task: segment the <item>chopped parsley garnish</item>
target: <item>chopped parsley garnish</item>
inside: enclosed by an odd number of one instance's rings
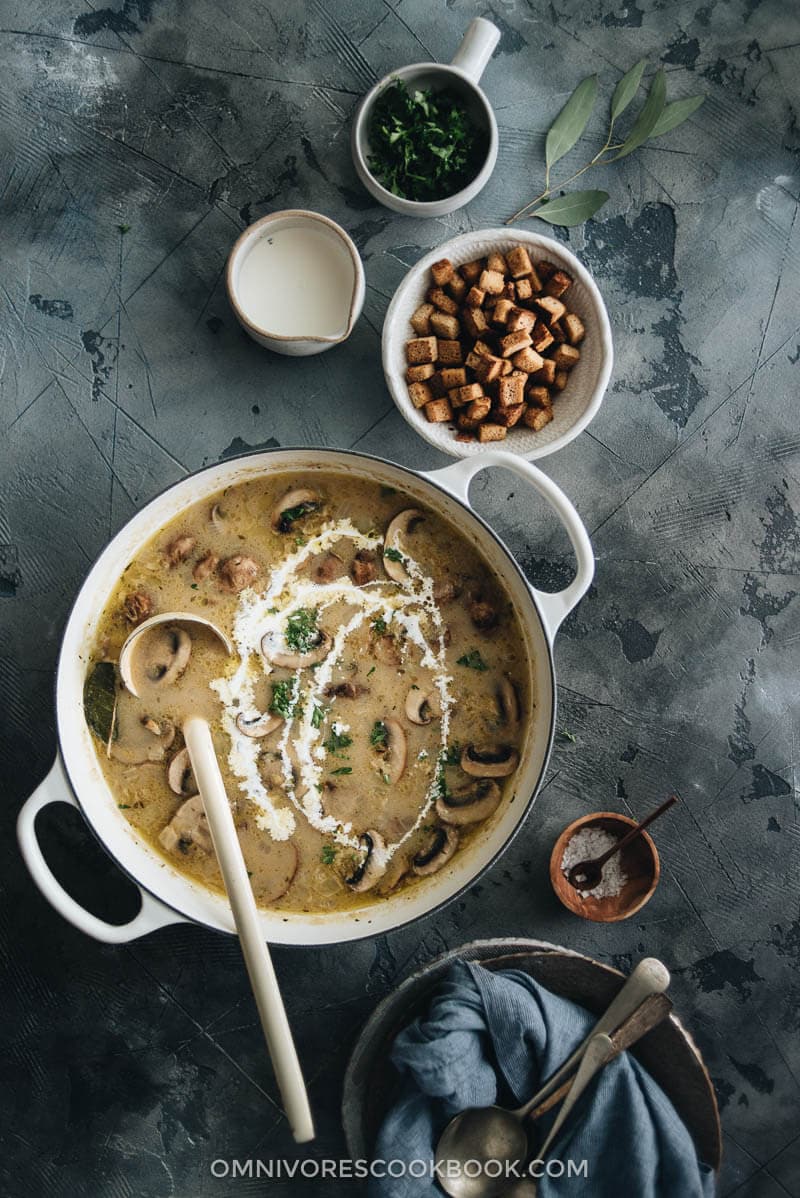
[[[372,621],[371,628],[378,636],[383,635],[387,632],[388,626],[386,621],[383,617],[379,616]]]
[[[281,512],[278,524],[279,531],[285,533],[289,531],[294,522],[306,515],[316,510],[319,505],[313,502],[305,502]]]
[[[485,671],[489,668],[482,658],[479,650],[473,650],[457,659],[457,664],[462,666],[480,671]]]
[[[322,724],[327,714],[327,709],[315,703],[311,718],[311,723],[313,727],[318,729]]]
[[[328,737],[323,743],[323,747],[330,752],[338,752],[351,746],[353,742],[351,737],[345,733],[339,733],[332,729]]]
[[[375,672],[376,668],[374,665],[367,673],[366,677],[369,677]]]
[[[463,103],[454,91],[410,90],[398,79],[385,88],[375,102],[369,128],[370,147],[369,168],[381,184],[393,194],[419,202],[443,199],[463,189],[479,171],[488,150],[486,133],[473,124]]]
[[[316,644],[319,638],[319,633],[317,625],[317,609],[300,608],[288,617],[285,636],[287,645],[292,649],[300,653],[306,653]]]
[[[382,773],[381,777],[385,784],[389,785],[391,781],[390,776],[386,773]]]
[[[307,542],[306,538],[298,535],[294,539],[295,546],[299,548],[305,546]]]
[[[296,713],[297,702],[294,696],[294,683],[289,678],[272,683],[272,697],[269,710],[273,713],[288,719]]]
[[[352,767],[348,766],[343,766],[338,768],[331,771],[332,775],[348,775],[352,773]]]
[[[377,720],[374,724],[370,734],[370,745],[379,749],[386,749],[388,741],[388,732],[383,721]]]
[[[322,847],[321,854],[321,860],[324,865],[332,865],[335,860],[337,850],[335,845],[327,844]]]
[[[449,745],[443,756],[444,763],[448,765],[459,765],[462,751],[459,742],[454,742]]]
[[[557,740],[573,743],[577,743],[577,740],[574,734],[564,729],[560,729],[557,734]]]
[[[384,557],[388,558],[391,561],[402,563],[404,559],[401,553],[395,548],[390,546],[390,547],[384,549]]]

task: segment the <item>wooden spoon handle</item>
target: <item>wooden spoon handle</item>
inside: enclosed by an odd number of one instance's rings
[[[678,796],[673,794],[655,810],[627,833],[613,846],[605,853],[595,860],[594,864],[599,866],[603,864],[613,856],[618,853],[632,841],[644,830],[678,801]]]
[[[302,1143],[314,1139],[314,1127],[304,1080],[270,954],[261,933],[257,909],[208,725],[204,719],[190,716],[185,722],[183,730],[195,778],[207,817],[216,854],[239,936],[242,951],[285,1110],[296,1142]]]

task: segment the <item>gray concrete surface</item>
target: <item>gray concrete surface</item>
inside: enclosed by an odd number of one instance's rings
[[[800,548],[798,116],[800,15],[777,0],[596,2],[448,1],[111,0],[110,6],[6,0],[0,6],[2,433],[0,489],[0,669],[3,690],[2,925],[0,1188],[6,1195],[120,1197],[353,1194],[353,1185],[215,1181],[212,1160],[293,1155],[235,944],[197,928],[171,929],[123,949],[100,947],[66,926],[33,889],[11,835],[19,803],[48,768],[56,748],[51,691],[60,634],[72,596],[105,540],[158,489],[219,456],[266,443],[352,446],[424,468],[442,463],[397,416],[381,380],[379,336],[385,305],[408,266],[429,248],[463,229],[498,224],[534,192],[541,177],[543,133],[576,81],[596,68],[605,94],[640,55],[665,65],[674,96],[707,90],[707,103],[683,128],[597,177],[613,196],[595,223],[563,236],[595,273],[611,312],[618,358],[612,384],[592,429],[544,465],[580,508],[599,557],[595,585],[558,640],[561,736],[544,790],[523,834],[488,877],[450,908],[409,930],[343,949],[275,952],[321,1130],[314,1154],[340,1155],[339,1086],[350,1047],[373,1004],[415,965],[473,936],[535,934],[625,966],[644,952],[662,955],[675,974],[674,998],[707,1057],[726,1127],[721,1194],[763,1198],[800,1194],[800,949],[797,780]],[[358,185],[348,154],[348,123],[360,95],[389,68],[413,59],[448,58],[470,17],[493,16],[504,35],[484,80],[500,119],[501,155],[492,182],[467,210],[436,222],[401,219],[374,205]],[[345,224],[360,245],[369,282],[366,310],[349,344],[315,360],[282,361],[247,341],[230,314],[220,279],[228,248],[246,221],[282,206],[313,206]],[[559,908],[546,880],[549,845],[570,817],[601,807],[642,814],[672,787],[686,800],[657,830],[665,874],[654,901],[629,924],[586,925]],[[533,580],[553,587],[570,572],[563,537],[510,476],[480,477],[474,499],[511,545]],[[128,885],[90,843],[76,816],[61,808],[42,822],[48,850],[61,873],[93,909],[121,917],[136,907]]]

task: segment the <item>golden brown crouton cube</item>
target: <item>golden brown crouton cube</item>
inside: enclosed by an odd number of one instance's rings
[[[478,287],[474,285],[471,286],[464,299],[465,304],[469,307],[474,308],[478,308],[482,306],[486,298],[486,293]]]
[[[434,398],[443,398],[447,393],[447,388],[442,379],[442,372],[440,368],[427,380]]]
[[[529,373],[540,369],[543,361],[542,356],[531,347],[526,347],[513,355],[511,361],[516,369]]]
[[[552,406],[552,401],[549,390],[543,386],[533,386],[527,388],[526,397],[530,405],[537,408],[548,408]]]
[[[530,336],[525,330],[518,332],[510,333],[500,339],[500,351],[503,357],[509,357],[518,351],[531,345],[532,341]]]
[[[523,423],[528,427],[536,431],[540,431],[542,429],[553,420],[553,413],[551,408],[546,409],[528,408],[524,413],[522,417]]]
[[[550,330],[556,344],[561,344],[567,341],[566,333],[563,330],[561,322],[557,320],[552,320],[549,325]]]
[[[545,358],[542,362],[542,366],[537,371],[529,373],[529,381],[538,385],[549,386],[553,385],[556,371],[556,364],[550,359]]]
[[[519,302],[526,302],[532,299],[533,293],[533,288],[531,280],[528,276],[517,280],[516,285],[516,297]]]
[[[433,336],[425,336],[409,340],[406,344],[406,357],[409,365],[417,365],[429,363],[436,361],[437,355],[437,338]]]
[[[531,335],[533,347],[540,354],[553,344],[554,339],[552,334],[545,324],[539,322],[535,326]]]
[[[433,363],[426,363],[421,365],[409,366],[406,372],[406,379],[408,383],[423,382],[431,378],[435,371],[435,367]]]
[[[506,437],[507,429],[502,425],[495,423],[483,422],[478,426],[477,433],[479,442],[485,443],[502,440]]]
[[[561,322],[568,340],[570,344],[575,345],[582,341],[585,335],[585,328],[581,319],[577,314],[566,312]]]
[[[519,421],[526,409],[525,403],[520,404],[508,407],[499,411],[494,412],[492,418],[495,422],[509,428],[512,427]]]
[[[474,353],[482,357],[490,357],[494,356],[491,346],[479,338],[474,344],[472,348]]]
[[[444,387],[447,390],[465,385],[467,381],[466,370],[462,367],[454,367],[450,368],[445,368],[439,371],[439,376]]]
[[[552,296],[546,294],[536,298],[533,303],[543,314],[543,318],[549,323],[554,320],[558,320],[566,313],[566,307],[560,300]]]
[[[453,393],[450,394],[451,403],[456,407],[466,406],[468,404],[483,397],[483,389],[480,383],[471,383],[458,388],[454,397]]]
[[[537,271],[537,266],[533,266],[529,279],[534,294],[542,291],[544,284],[542,279]]]
[[[482,359],[482,355],[477,354],[473,348],[467,355],[465,359],[465,366],[474,371],[476,370]]]
[[[482,271],[478,284],[480,288],[490,295],[499,295],[503,292],[505,285],[505,280],[501,272],[486,269]]]
[[[475,260],[464,264],[459,269],[460,273],[467,283],[471,284],[475,283],[484,269],[484,265],[482,260]]]
[[[492,323],[505,324],[514,307],[512,300],[504,297],[497,299],[492,312]]]
[[[457,318],[446,314],[440,311],[435,311],[430,318],[431,331],[439,337],[449,340],[453,340],[458,338],[460,331],[460,324]]]
[[[489,326],[486,315],[481,308],[468,307],[463,310],[462,315],[463,323],[466,330],[472,337],[479,338],[488,330]]]
[[[410,321],[412,327],[419,336],[425,336],[429,335],[431,331],[430,324],[430,317],[435,310],[434,305],[427,302],[420,305],[411,316]]]
[[[491,382],[500,377],[502,369],[502,361],[498,358],[491,356],[482,358],[476,369],[476,374],[479,380],[485,384]]]
[[[580,350],[573,346],[566,344],[560,344],[552,354],[552,358],[558,369],[568,371],[573,368],[580,359]]]
[[[541,261],[536,263],[535,269],[544,284],[555,272],[557,268],[553,263],[546,260]]]
[[[508,332],[529,331],[534,327],[536,319],[533,313],[524,309],[516,307],[512,307],[509,312],[506,321],[506,327]]]
[[[557,369],[554,376],[553,385],[557,391],[563,391],[567,385],[569,376],[567,371]]]
[[[470,403],[466,410],[466,415],[469,420],[474,421],[476,425],[487,416],[491,408],[491,399],[487,396],[481,396]]]
[[[453,415],[450,403],[447,398],[431,400],[426,404],[424,409],[427,420],[432,423],[439,423],[451,420]]]
[[[432,264],[431,269],[431,275],[436,286],[443,287],[450,281],[454,274],[454,268],[452,263],[449,259],[445,258]]]
[[[457,315],[459,308],[458,303],[441,288],[433,287],[427,292],[427,298],[439,311],[449,315]]]
[[[524,402],[524,390],[526,377],[523,373],[515,371],[505,377],[501,377],[498,384],[497,404],[501,409],[518,405]]]
[[[424,382],[417,382],[409,384],[408,390],[409,396],[415,408],[423,407],[434,399],[430,386]]]
[[[488,255],[487,260],[487,269],[504,275],[508,273],[508,267],[505,256],[500,251],[495,251]]]
[[[524,276],[530,275],[532,268],[532,264],[527,250],[524,246],[520,245],[513,248],[505,254],[508,270],[514,279],[518,279]]]
[[[501,376],[505,376],[510,375],[513,371],[513,366],[510,358],[502,358]]]
[[[441,366],[459,366],[463,364],[463,353],[461,343],[457,340],[448,340],[438,340],[437,361]]]
[[[449,294],[458,301],[462,303],[468,288],[466,281],[458,274],[453,274],[452,278],[448,281],[446,288]]]
[[[570,275],[564,271],[559,269],[554,271],[546,283],[544,289],[546,294],[557,298],[561,297],[571,286],[573,281]]]

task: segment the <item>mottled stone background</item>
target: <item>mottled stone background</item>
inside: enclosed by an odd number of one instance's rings
[[[671,95],[709,94],[691,122],[596,179],[613,197],[596,222],[567,236],[606,293],[618,359],[606,401],[590,430],[544,465],[575,501],[592,533],[598,560],[595,584],[558,641],[561,735],[538,807],[507,856],[457,904],[409,930],[339,950],[275,952],[319,1121],[318,1155],[342,1152],[338,1110],[342,1072],[355,1035],[375,1002],[414,966],[473,936],[536,934],[626,967],[642,953],[660,954],[674,971],[674,998],[708,1059],[726,1126],[722,1194],[761,1198],[800,1194],[800,924],[798,920],[797,687],[800,662],[800,437],[797,416],[800,303],[797,119],[800,13],[780,0],[631,1],[415,0],[120,0],[99,8],[84,1],[4,0],[0,6],[2,405],[0,572],[3,797],[0,1190],[7,1195],[102,1198],[317,1194],[321,1186],[214,1181],[208,1167],[215,1157],[293,1155],[235,943],[186,925],[120,949],[99,946],[67,926],[35,891],[17,856],[12,827],[20,802],[45,773],[56,751],[51,688],[61,626],[86,570],[109,536],[154,492],[202,464],[260,444],[354,446],[424,468],[443,463],[397,416],[381,379],[379,335],[386,304],[410,263],[460,230],[499,224],[540,185],[544,131],[580,77],[599,69],[604,95],[640,55],[666,65]],[[360,95],[395,64],[450,56],[469,18],[482,13],[498,22],[503,38],[484,80],[500,121],[501,153],[493,181],[468,209],[440,221],[407,221],[373,204],[357,183],[348,153],[349,120]],[[367,309],[349,343],[323,357],[298,361],[275,358],[246,339],[230,315],[220,277],[230,244],[247,221],[280,206],[314,206],[350,229],[366,261]],[[629,924],[586,925],[559,908],[546,880],[549,847],[566,820],[597,807],[643,814],[673,787],[685,800],[657,830],[665,871],[655,900]],[[511,544],[533,580],[554,587],[570,573],[563,536],[509,475],[480,478],[474,500]],[[122,919],[136,908],[131,888],[89,842],[76,815],[61,807],[41,822],[50,855],[71,888],[95,910]],[[602,130],[600,114],[581,144],[588,151]],[[354,1192],[346,1182],[324,1188],[331,1196]]]

